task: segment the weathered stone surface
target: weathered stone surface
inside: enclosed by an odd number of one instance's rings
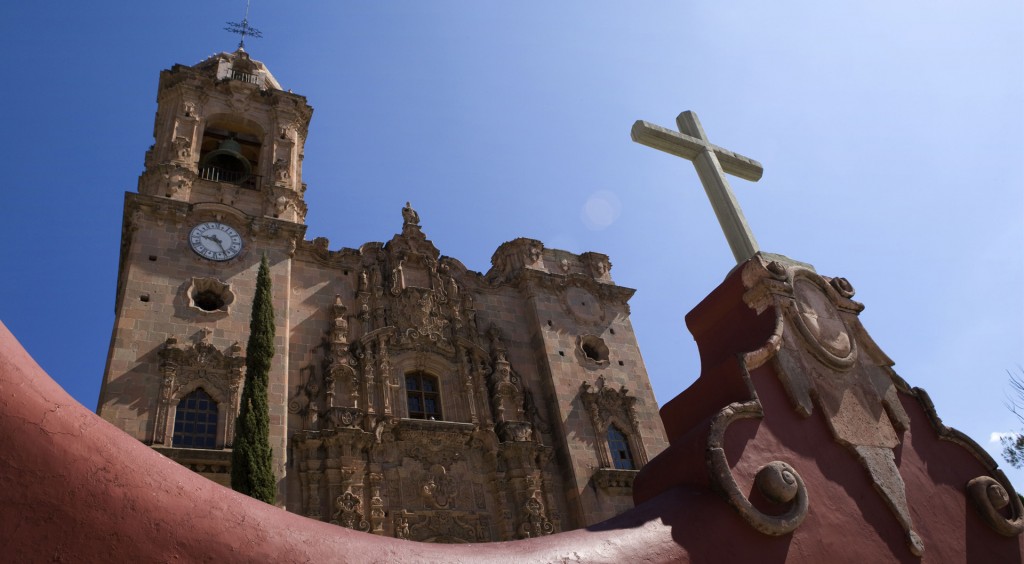
[[[278,340],[269,378],[270,436],[279,486],[278,503],[291,511],[320,520],[415,540],[466,541],[506,540],[593,524],[632,507],[630,486],[595,487],[600,470],[614,468],[607,443],[610,424],[624,433],[636,468],[667,445],[628,314],[632,290],[614,284],[609,256],[594,252],[578,254],[547,248],[539,241],[521,238],[500,245],[487,274],[470,271],[458,260],[444,255],[428,238],[419,214],[408,201],[401,210],[401,229],[389,241],[333,250],[327,238],[306,239],[302,154],[312,111],[302,96],[283,91],[263,64],[238,51],[218,54],[194,66],[178,65],[161,74],[154,141],[136,194],[127,194],[113,340],[101,390],[99,414],[140,441],[219,481],[224,466],[201,463],[205,456],[174,442],[179,407],[199,388],[216,404],[216,436],[205,447],[230,449],[244,361],[235,344],[246,342],[251,298],[262,253],[270,260]],[[629,389],[617,420],[588,417],[579,386],[603,375],[609,387]],[[410,411],[410,374],[432,381],[435,412]],[[203,238],[190,235],[195,225],[226,225],[217,232],[233,238],[230,255],[214,237],[205,257],[192,250]]]

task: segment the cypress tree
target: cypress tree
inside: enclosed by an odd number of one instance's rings
[[[250,333],[246,350],[246,374],[239,413],[236,422],[232,456],[231,477],[232,489],[268,503],[274,503],[277,490],[272,463],[272,452],[269,437],[268,381],[274,350],[275,328],[268,260],[264,253],[259,267],[250,323]]]

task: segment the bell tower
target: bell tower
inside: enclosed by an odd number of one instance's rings
[[[221,483],[229,483],[230,454],[244,373],[244,354],[257,270],[263,254],[270,262],[277,336],[288,336],[293,257],[304,237],[306,208],[302,178],[303,149],[312,112],[304,97],[284,90],[269,70],[240,47],[232,53],[220,52],[193,66],[177,65],[160,73],[152,146],[147,150],[137,193],[126,193],[113,332],[97,413],[136,438],[169,457]],[[285,476],[289,339],[279,338],[270,374],[271,443],[277,476]]]
[[[252,59],[243,48],[231,53],[220,53],[194,66],[176,65],[160,74],[154,130],[155,143],[146,154],[145,171],[139,179],[139,193],[191,203],[220,203],[235,207],[250,216],[267,216],[302,224],[306,212],[301,175],[302,152],[312,112],[304,97],[282,90],[280,85],[263,63]]]

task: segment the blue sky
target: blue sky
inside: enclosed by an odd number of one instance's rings
[[[701,368],[683,316],[723,279],[734,262],[690,163],[630,142],[628,129],[636,118],[671,127],[679,111],[696,110],[712,142],[760,161],[766,169],[759,183],[730,180],[762,249],[814,264],[820,274],[848,277],[866,308],[860,318],[905,380],[930,392],[943,419],[997,453],[989,435],[1022,427],[1004,407],[1007,372],[1024,365],[1024,8],[1020,2],[597,2],[257,2],[249,18],[266,36],[246,43],[252,56],[266,63],[284,87],[307,96],[315,111],[305,152],[309,237],[328,236],[334,249],[387,240],[401,228],[400,207],[409,199],[419,212],[425,232],[443,252],[482,272],[499,243],[522,235],[576,252],[592,250],[610,254],[616,282],[635,289],[632,319],[658,400],[665,403],[692,382]],[[236,0],[174,2],[4,3],[0,8],[0,69],[8,84],[0,95],[5,112],[2,256],[0,317],[48,372],[85,405],[94,409],[112,325],[123,194],[134,190],[152,134],[158,72],[176,63],[193,64],[216,52],[234,49],[238,39],[221,30],[226,20],[240,20],[245,6]],[[1010,472],[1015,483],[1024,485],[1024,473]]]

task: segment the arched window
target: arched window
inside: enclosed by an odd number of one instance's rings
[[[202,388],[198,388],[180,400],[176,409],[172,446],[183,448],[198,448],[211,449],[216,448],[216,434],[218,418],[218,405]]]
[[[610,425],[607,432],[607,438],[613,464],[616,469],[629,470],[635,469],[633,458],[626,437],[616,425]]]
[[[405,379],[409,417],[417,419],[442,420],[440,397],[438,383],[436,378],[422,372],[413,372],[406,375]]]

